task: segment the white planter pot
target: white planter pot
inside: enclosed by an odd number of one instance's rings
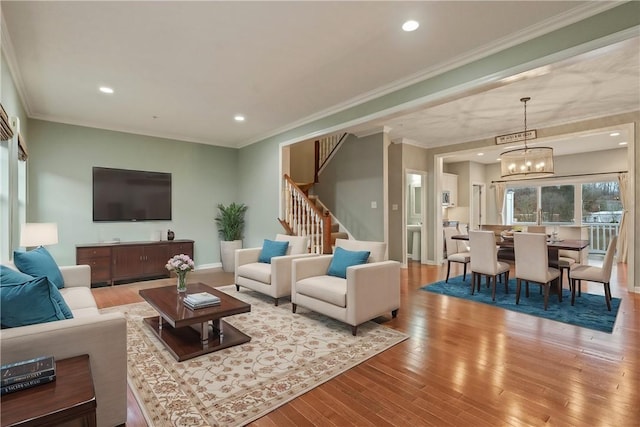
[[[221,260],[223,271],[228,272],[235,272],[235,249],[242,249],[242,240],[236,240],[232,241],[220,241],[221,253]]]

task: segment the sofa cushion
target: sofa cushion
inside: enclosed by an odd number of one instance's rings
[[[386,260],[386,243],[382,242],[353,240],[349,239],[336,239],[335,244],[336,247],[340,247],[347,250],[356,251],[370,251],[370,256],[368,262],[380,262]]]
[[[346,279],[339,278],[334,276],[325,275],[323,276],[314,276],[296,282],[296,294],[300,294],[341,307],[346,307],[346,292],[347,284]]]
[[[54,296],[54,292],[59,292],[55,286],[49,281],[47,277],[39,277],[28,282],[11,286],[6,286],[0,287],[0,322],[3,328],[17,327],[66,319]]]
[[[260,253],[258,261],[262,263],[271,263],[271,257],[284,256],[287,252],[287,250],[289,245],[289,241],[275,241],[264,239],[263,247]]]
[[[286,255],[297,255],[301,254],[308,253],[308,244],[309,240],[308,236],[293,236],[289,235],[277,234],[275,241],[285,241],[289,242],[289,246]]]
[[[47,276],[54,285],[59,289],[64,288],[64,281],[61,272],[53,258],[46,248],[40,246],[33,250],[25,252],[19,251],[14,251],[14,262],[17,268],[22,272],[35,277]]]
[[[236,273],[238,276],[250,279],[266,284],[271,284],[271,265],[264,263],[258,262],[256,263],[251,263],[242,265],[236,268]]]
[[[71,288],[64,288],[59,291],[73,313],[75,314],[77,310],[88,308],[98,309],[94,299],[90,288],[86,287],[73,287]]]
[[[327,273],[329,275],[346,279],[346,272],[348,267],[367,263],[370,253],[369,251],[350,251],[340,247],[336,247],[330,264]]]
[[[34,277],[0,264],[0,286],[10,286],[18,284],[23,284],[29,281],[34,279]]]

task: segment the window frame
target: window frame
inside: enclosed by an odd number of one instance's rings
[[[506,200],[502,214],[506,225],[532,225],[537,222],[525,222],[513,223],[513,207],[508,206],[509,197],[508,193],[515,188],[530,187],[535,187],[537,194],[537,209],[541,208],[541,191],[542,187],[553,186],[574,185],[574,218],[576,220],[572,223],[563,222],[559,223],[549,222],[542,222],[542,224],[551,225],[583,225],[589,223],[583,223],[582,194],[582,185],[588,183],[593,183],[611,181],[617,181],[618,177],[618,173],[610,173],[608,174],[598,174],[570,177],[562,177],[546,179],[534,179],[506,182],[505,196]],[[509,212],[511,212],[510,216],[505,215]]]

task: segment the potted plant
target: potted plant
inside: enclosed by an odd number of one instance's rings
[[[234,264],[235,254],[235,250],[242,248],[242,240],[245,222],[244,217],[247,207],[243,204],[232,203],[227,206],[218,203],[218,214],[215,219],[220,237],[222,269],[226,272],[234,272],[235,268]]]

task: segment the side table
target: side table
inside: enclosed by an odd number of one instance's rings
[[[83,418],[87,426],[96,427],[96,401],[88,354],[56,361],[56,381],[2,396],[0,403],[0,421],[2,426],[49,426],[76,419]]]

